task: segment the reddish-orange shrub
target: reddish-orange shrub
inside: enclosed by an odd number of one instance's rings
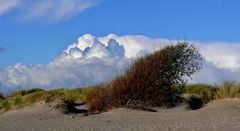
[[[197,48],[193,45],[189,45],[188,43],[179,43],[177,44],[168,46],[160,50],[141,58],[137,59],[123,75],[115,77],[110,83],[103,88],[98,89],[89,94],[87,100],[90,110],[95,111],[103,111],[111,108],[124,106],[127,107],[137,107],[156,106],[160,106],[165,105],[169,107],[174,105],[180,101],[178,92],[176,92],[174,87],[177,85],[184,85],[186,81],[185,78],[190,76],[194,73],[201,69],[202,63],[201,65],[202,57],[199,53]]]

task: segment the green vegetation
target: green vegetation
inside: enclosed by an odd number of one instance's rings
[[[187,101],[190,109],[195,110],[196,110],[202,107],[204,103],[202,97],[197,95],[190,95],[192,96],[188,97]]]
[[[25,105],[30,104],[37,102],[42,101],[48,102],[53,101],[57,99],[61,99],[65,101],[72,102],[84,102],[88,93],[92,91],[92,90],[97,87],[87,87],[83,88],[67,89],[59,89],[51,90],[47,91],[42,89],[36,88],[28,90],[22,90],[14,92],[10,95],[5,98],[2,94],[3,97],[0,96],[3,99],[0,99],[0,109],[2,109],[6,111],[12,108],[18,108]]]
[[[141,109],[150,106],[150,107],[163,106],[171,107],[180,102],[181,102],[179,91],[174,90],[177,84],[179,87],[184,87],[186,80],[186,76],[190,76],[194,73],[200,70],[202,66],[202,57],[199,53],[196,47],[187,43],[179,43],[175,45],[168,46],[162,49],[144,57],[137,59],[129,69],[124,74],[113,79],[113,81],[109,84],[102,88],[95,89],[93,92],[88,95],[87,99],[87,103],[91,111],[104,111],[112,108],[119,107],[139,108]]]
[[[5,99],[4,95],[2,95],[4,94],[0,92],[0,100]]]
[[[24,102],[27,103],[33,103],[37,101],[41,101],[45,100],[44,97],[44,96],[48,94],[44,91],[39,91],[37,92],[31,93],[25,96],[24,98]]]
[[[215,99],[231,98],[233,98],[237,96],[240,92],[240,84],[236,82],[224,82],[218,89],[215,93]]]
[[[12,93],[10,97],[19,97],[27,95],[32,93],[44,91],[43,89],[35,88],[28,90],[20,90],[13,93]]]
[[[223,84],[219,85],[211,86],[213,85],[199,84],[191,84],[184,87],[184,91],[181,93],[188,94],[193,94],[201,96],[204,100],[205,103],[209,102],[208,101],[216,99],[231,98],[237,97],[237,96],[240,92],[240,83],[234,82],[224,82]]]
[[[49,102],[57,99],[61,99],[67,102],[88,102],[87,98],[94,98],[96,99],[91,99],[92,103],[97,105],[92,106],[92,110],[101,111],[104,107],[102,101],[99,97],[106,95],[106,87],[100,86],[94,86],[96,87],[91,87],[71,89],[58,89],[46,91],[41,89],[42,90],[32,91],[27,90],[21,91],[17,91],[13,93],[9,96],[5,98],[6,97],[1,97],[0,102],[0,109],[6,110],[6,111],[12,108],[18,108],[23,106],[29,104],[41,101]],[[225,82],[219,86],[215,85],[215,86],[203,84],[189,84],[183,87],[177,86],[176,87],[175,91],[181,94],[187,94],[190,96],[186,99],[191,109],[196,109],[200,108],[211,100],[229,98],[239,97],[240,91],[240,84],[236,82]],[[136,101],[135,105],[129,103],[128,107],[135,108],[144,109],[143,105],[140,101]],[[105,97],[105,101],[113,102],[110,98]],[[25,93],[25,95],[19,95],[19,92],[31,92],[29,93]]]
[[[23,102],[23,98],[19,97],[15,97],[17,98],[12,99],[12,104],[15,106],[20,106],[24,104]]]
[[[6,110],[6,111],[10,109],[10,104],[8,100],[4,100],[0,102],[0,109],[2,109]]]
[[[240,83],[234,82],[224,82],[223,84],[219,85],[211,86],[213,85],[199,84],[194,84],[186,85],[182,91],[183,94],[191,94],[189,95],[191,96],[187,98],[188,105],[189,103],[190,108],[194,109],[194,107],[198,107],[195,105],[202,105],[198,103],[201,103],[199,99],[202,99],[203,103],[204,104],[208,103],[211,100],[221,99],[228,98],[232,98],[239,97],[240,91]],[[177,89],[178,90],[179,90],[178,86]],[[193,96],[195,97],[191,98]],[[196,97],[197,96],[199,97]]]
[[[214,99],[216,90],[217,90],[217,88],[211,85],[203,84],[190,84],[188,85],[187,85],[183,88],[181,93],[186,94],[193,94],[198,95],[202,98],[204,103],[208,103],[209,101]]]
[[[95,87],[87,87],[83,88],[69,89],[62,89],[64,88],[60,89],[52,90],[48,91],[46,99],[47,101],[51,101],[57,99],[62,99],[66,101],[85,101],[86,97],[89,91],[90,93],[94,88],[98,87],[97,86]]]

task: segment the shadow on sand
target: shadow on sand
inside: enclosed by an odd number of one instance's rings
[[[62,113],[65,114],[79,114],[88,115],[89,113],[89,112],[85,104],[86,103],[78,103],[66,101],[64,101],[64,103],[61,108]]]

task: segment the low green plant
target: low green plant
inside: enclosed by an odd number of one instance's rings
[[[202,97],[198,95],[192,95],[188,97],[187,100],[188,104],[190,109],[195,110],[200,109],[204,104],[204,102]]]
[[[27,91],[25,90],[21,90],[13,92],[10,96],[11,98],[24,96],[25,95]]]
[[[32,103],[46,99],[44,98],[45,92],[46,91],[38,91],[33,93],[32,93],[25,96],[24,99],[24,103]]]
[[[86,87],[84,88],[80,88],[82,89],[81,93],[80,98],[83,102],[87,102],[86,101],[88,94],[89,94],[94,90],[101,87],[103,85],[95,85],[97,86]]]
[[[62,99],[66,98],[66,89],[61,88],[59,89],[49,90],[47,93],[47,101],[51,101],[57,99]]]
[[[0,92],[0,100],[5,99],[5,95],[4,97],[3,93]]]
[[[205,84],[189,84],[185,86],[183,92],[185,94],[193,94],[198,95],[202,97],[204,103],[208,103],[209,101],[214,99],[215,91],[216,93],[217,88],[213,86]]]
[[[2,109],[6,110],[6,111],[10,109],[11,105],[11,104],[8,100],[4,100],[0,102],[0,109]]]
[[[36,88],[32,88],[34,89],[27,90],[27,94],[31,94],[32,93],[46,91],[44,89]]]
[[[21,90],[14,92],[10,95],[11,98],[24,96],[32,93],[45,91],[45,90],[38,88],[32,88],[34,89],[26,90]]]
[[[80,102],[79,101],[83,102],[85,101],[88,94],[90,92],[95,88],[98,86],[93,86],[91,87],[86,87],[71,89],[64,89],[62,88],[48,91],[47,94],[47,101],[51,101],[57,99],[62,99],[66,101],[72,101],[72,102],[76,101]]]
[[[12,102],[14,106],[19,106],[23,105],[24,101],[23,103],[23,98],[19,97],[17,97],[13,99]]]
[[[57,99],[61,99],[67,102],[85,102],[88,94],[90,92],[98,86],[91,86],[93,87],[88,87],[69,89],[63,89],[63,88],[45,91],[45,90],[37,88],[35,88],[28,90],[21,90],[14,92],[9,96],[5,98],[4,96],[0,94],[0,109],[3,109],[8,110],[13,107],[16,108],[20,106],[23,106],[27,104],[31,104],[36,102],[43,101],[47,102],[52,101]]]

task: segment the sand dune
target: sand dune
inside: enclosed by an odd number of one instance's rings
[[[202,108],[194,111],[186,109],[186,105],[182,105],[178,107],[170,109],[157,109],[158,112],[152,112],[132,110],[122,108],[99,114],[87,116],[83,116],[82,114],[74,115],[63,115],[58,111],[50,108],[43,103],[39,103],[33,106],[27,106],[22,109],[10,111],[0,115],[0,130],[3,131],[66,131],[93,130],[99,130],[106,131],[110,130],[131,131],[141,131],[139,130],[148,131],[153,131],[158,130],[165,131],[170,130],[177,131],[179,130],[186,131],[240,131],[240,99],[225,99],[221,100],[217,100],[213,101],[206,105]]]

